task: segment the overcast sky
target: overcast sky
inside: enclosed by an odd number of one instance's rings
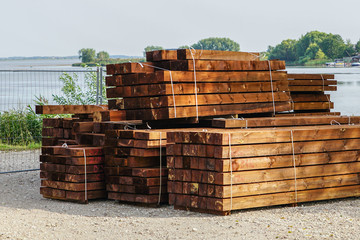
[[[219,0],[215,1],[209,0],[63,0],[0,0],[1,4],[0,23],[1,38],[0,57],[21,56],[64,56],[77,55],[78,50],[82,48],[93,48],[97,51],[105,50],[112,55],[120,54],[137,56],[142,55],[143,48],[149,45],[159,45],[165,48],[176,48],[182,45],[190,45],[201,39],[209,37],[228,37],[239,43],[242,51],[265,51],[268,45],[275,45],[288,38],[298,39],[301,35],[313,30],[317,30],[341,35],[345,39],[350,39],[354,43],[360,39],[359,15],[360,5],[360,0],[299,0],[295,1],[287,0]]]

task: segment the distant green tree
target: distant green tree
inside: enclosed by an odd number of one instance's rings
[[[268,59],[278,59],[288,61],[295,61],[296,59],[295,46],[297,41],[293,39],[286,39],[288,40],[283,40],[281,43],[274,47],[269,46],[268,50],[269,54]]]
[[[184,46],[179,46],[178,49],[189,49],[191,47],[187,45],[182,45]]]
[[[305,55],[306,50],[307,50],[311,43],[315,43],[319,45],[321,47],[320,43],[326,38],[328,34],[323,32],[315,31],[311,31],[300,37],[300,38],[297,42],[295,47],[296,55],[297,58],[304,57]]]
[[[192,47],[195,49],[213,50],[232,51],[240,51],[240,45],[236,42],[230,39],[231,38],[225,38],[212,37],[204,39],[203,39],[199,41],[191,46]]]
[[[104,51],[101,51],[97,53],[97,60],[102,61],[108,60],[110,57],[108,52]]]
[[[320,49],[319,49],[316,54],[315,57],[315,59],[320,59],[318,60],[323,59],[328,59],[324,52]]]
[[[310,59],[315,59],[316,55],[318,54],[319,50],[321,51],[320,47],[315,43],[311,43],[307,49],[306,50],[304,56],[309,58]]]
[[[83,48],[78,51],[79,57],[83,63],[85,63],[94,62],[95,60],[95,53],[96,53],[94,49],[90,48]]]
[[[344,41],[340,35],[336,34],[332,34],[330,33],[323,41],[319,43],[319,45],[324,53],[331,59],[340,58],[344,56],[344,54],[346,47]]]
[[[360,54],[360,40],[355,44],[355,48],[358,54]]]
[[[160,46],[158,46],[150,45],[152,46],[148,46],[144,48],[144,50],[143,55],[146,56],[146,52],[158,50],[163,50],[164,48]]]

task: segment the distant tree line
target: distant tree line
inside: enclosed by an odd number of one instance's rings
[[[191,45],[190,46],[186,45],[180,46],[178,47],[179,49],[190,48],[207,50],[211,50],[232,51],[240,51],[240,44],[228,38],[211,37],[209,38],[203,39],[198,41],[198,42]],[[144,57],[146,52],[151,51],[157,50],[161,50],[164,48],[160,46],[155,46],[151,45],[144,48]]]
[[[360,39],[355,45],[349,40],[344,41],[341,35],[316,31],[312,31],[301,36],[298,40],[292,39],[288,39],[284,40],[279,44],[274,47],[273,46],[269,46],[266,53],[269,59],[278,59],[287,61],[288,63],[301,64],[321,63],[339,58],[354,56],[360,52]]]
[[[105,51],[101,51],[96,54],[96,51],[92,48],[83,48],[78,51],[79,57],[80,58],[82,63],[92,63],[104,61],[109,60],[110,56],[108,55],[110,54]]]

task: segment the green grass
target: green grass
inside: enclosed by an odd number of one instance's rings
[[[30,143],[27,145],[13,145],[2,143],[0,143],[0,151],[18,151],[29,150],[33,150],[41,148],[41,143]]]

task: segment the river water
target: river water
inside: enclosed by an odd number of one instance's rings
[[[40,60],[14,60],[0,61],[0,69],[29,69],[58,70],[61,72],[55,73],[45,73],[41,72],[33,73],[24,73],[18,74],[0,73],[0,111],[4,111],[10,108],[24,107],[29,104],[33,104],[34,96],[42,95],[50,99],[53,94],[61,94],[61,83],[58,79],[62,70],[83,70],[83,68],[77,68],[71,67],[71,63],[78,62],[78,59],[42,59]],[[360,67],[346,68],[333,68],[289,67],[286,69],[290,73],[306,73],[329,74],[335,74],[335,78],[338,82],[337,91],[331,92],[326,92],[331,95],[330,100],[333,101],[335,106],[334,111],[340,112],[344,115],[360,115]],[[81,79],[84,73],[79,73]]]

